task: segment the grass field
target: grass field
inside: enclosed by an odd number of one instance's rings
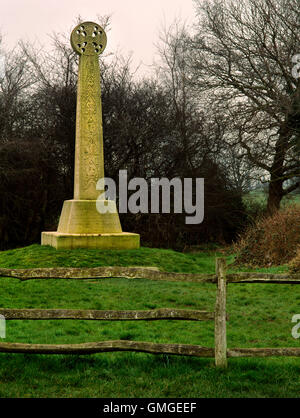
[[[0,354],[0,397],[300,397],[300,359],[286,358],[251,359],[229,359],[229,366],[227,371],[215,370],[213,359],[132,353],[107,353],[87,356],[65,355],[42,355]],[[118,279],[90,280],[35,280],[23,282],[9,278],[0,278],[0,306],[4,308],[137,309],[149,309],[163,307],[214,310],[216,285],[205,284],[156,282],[138,279],[134,280]],[[125,339],[169,343],[188,343],[214,347],[214,326],[212,322],[164,321],[101,322],[97,321],[51,321],[8,321],[6,341],[34,343],[75,343],[119,339]],[[300,288],[294,285],[230,284],[228,288],[228,347],[268,347],[299,346],[300,341],[291,337],[292,315],[300,312]],[[0,252],[0,267],[20,268],[65,266],[92,267],[107,265],[134,266],[157,266],[165,271],[213,273],[216,253],[183,254],[174,251],[145,248],[133,251],[107,251],[87,250],[57,251],[52,248],[34,245],[26,248]],[[286,265],[267,270],[275,272],[286,271]],[[233,255],[227,257],[229,263],[233,261]]]
[[[264,207],[266,207],[267,203],[267,194],[262,191],[259,191],[255,190],[250,192],[244,196],[244,201],[245,203],[250,202],[255,202],[262,205]],[[282,198],[281,207],[284,207],[290,204],[300,204],[300,195],[299,193],[297,194],[290,194]]]

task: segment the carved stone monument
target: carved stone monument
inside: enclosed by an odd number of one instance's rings
[[[75,163],[74,188],[74,199],[65,201],[60,218],[57,232],[42,232],[42,245],[51,245],[57,249],[86,248],[115,249],[132,249],[139,248],[140,243],[139,234],[122,232],[118,212],[114,201],[102,201],[102,205],[110,208],[109,212],[103,213],[98,212],[96,205],[99,195],[105,191],[96,189],[98,181],[104,178],[104,168],[102,118],[100,74],[98,55],[104,51],[107,41],[105,31],[98,24],[91,22],[84,22],[75,27],[71,35],[71,46],[79,56],[79,67],[77,91],[76,130]]]

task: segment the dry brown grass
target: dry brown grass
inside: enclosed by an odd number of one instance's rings
[[[289,266],[291,272],[300,272],[300,246],[299,246],[295,257],[290,261]]]
[[[235,245],[235,250],[238,254],[235,264],[244,264],[253,266],[266,267],[274,265],[279,265],[289,263],[294,257],[298,258],[298,264],[300,256],[295,257],[300,244],[300,205],[291,205],[271,216],[262,218],[249,228],[240,236],[239,240]]]

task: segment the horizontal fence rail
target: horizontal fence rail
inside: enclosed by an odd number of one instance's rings
[[[186,344],[167,344],[124,340],[93,342],[78,344],[28,344],[22,343],[0,342],[0,352],[5,353],[68,354],[87,354],[117,351],[133,351],[157,354],[168,354],[203,357],[214,357],[216,366],[222,368],[227,368],[227,358],[242,357],[258,357],[287,356],[300,357],[300,348],[291,347],[279,348],[227,348],[227,339],[226,322],[228,318],[226,311],[226,291],[228,283],[261,283],[300,284],[300,274],[294,274],[286,273],[280,274],[253,272],[246,272],[226,273],[226,258],[216,258],[216,274],[200,274],[163,272],[154,267],[114,267],[17,269],[0,268],[0,277],[16,278],[22,281],[34,279],[102,279],[115,278],[138,279],[145,279],[161,281],[178,282],[213,283],[217,284],[216,303],[214,312],[195,310],[164,308],[148,310],[89,310],[67,309],[0,309],[0,314],[7,320],[63,320],[67,319],[123,321],[140,320],[180,320],[203,321],[214,321],[215,327],[215,348]]]
[[[163,281],[182,282],[205,282],[216,283],[217,279],[215,274],[203,274],[181,273],[162,272],[157,269],[138,267],[97,267],[93,268],[56,268],[12,269],[0,268],[0,277],[7,277],[16,278],[22,281],[34,279],[100,279],[115,278],[138,279],[143,279]]]
[[[87,343],[77,344],[63,344],[59,345],[51,344],[35,344],[13,343],[0,343],[0,352],[13,353],[54,354],[87,354],[107,352],[118,351],[135,351],[156,354],[167,354],[203,357],[214,357],[214,349],[196,345],[182,344],[169,344],[121,340],[114,341],[107,341]]]
[[[163,354],[215,358],[215,348],[203,347],[198,345],[182,344],[169,344],[121,340],[114,341],[108,341],[74,344],[36,344],[14,343],[4,343],[0,342],[0,353],[55,354],[88,354],[118,351],[132,351],[156,354]],[[300,357],[300,348],[288,347],[290,348],[235,348],[227,349],[227,358],[250,357],[278,357],[283,356]]]
[[[81,310],[59,309],[0,309],[0,315],[4,316],[6,320],[22,320],[26,319],[35,320],[64,319],[99,320],[152,320],[160,320],[164,319],[173,320],[184,320],[201,321],[214,320],[215,316],[214,312],[210,312],[197,310],[173,309],[169,308],[160,308],[162,309],[144,310],[123,310],[119,311],[115,310]]]
[[[300,348],[294,347],[288,347],[286,348],[233,348],[227,349],[227,357],[276,357],[285,356],[300,357]]]
[[[230,273],[226,274],[226,279],[227,283],[264,283],[275,284],[279,283],[284,284],[300,284],[300,274],[283,273],[283,274],[264,273],[256,272],[240,272],[238,273]]]
[[[217,283],[217,274],[202,274],[184,273],[162,272],[157,269],[141,267],[96,267],[94,268],[50,268],[16,269],[0,268],[0,277],[9,277],[18,279],[24,281],[34,279],[100,279],[115,278],[138,279],[145,279],[161,281],[180,282],[213,283]],[[226,283],[277,283],[296,284],[300,283],[300,274],[294,273],[295,274],[286,273],[280,274],[253,272],[226,273]]]

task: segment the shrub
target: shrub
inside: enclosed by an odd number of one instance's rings
[[[295,257],[290,261],[289,266],[291,272],[300,272],[300,246],[299,246]]]
[[[296,205],[287,207],[277,212],[272,216],[265,216],[260,219],[253,225],[248,228],[240,237],[234,248],[237,253],[236,264],[243,264],[264,267],[274,265],[278,265],[287,263],[295,257],[300,241],[300,206]]]

